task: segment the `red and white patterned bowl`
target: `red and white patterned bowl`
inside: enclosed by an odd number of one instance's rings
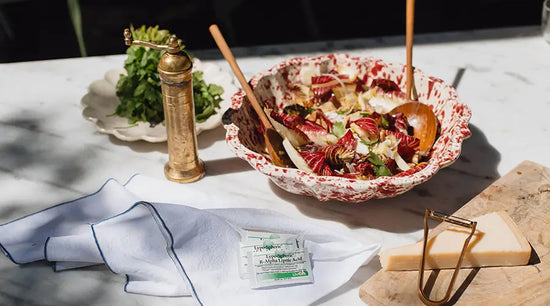
[[[379,198],[393,197],[403,193],[428,180],[440,169],[450,165],[459,157],[463,140],[471,135],[468,125],[472,113],[469,107],[459,102],[455,89],[441,80],[424,74],[421,70],[415,69],[415,85],[418,96],[418,100],[430,106],[436,115],[440,124],[440,134],[434,145],[428,161],[420,167],[389,177],[381,177],[371,180],[361,180],[330,176],[320,176],[295,169],[277,167],[271,163],[267,155],[262,150],[264,140],[258,132],[259,121],[247,100],[242,90],[232,95],[232,123],[225,122],[226,142],[232,152],[249,163],[253,167],[270,178],[279,187],[291,193],[313,196],[321,201],[334,200],[353,203]],[[317,57],[304,57],[290,59],[252,77],[250,83],[260,101],[281,107],[289,103],[290,96],[286,90],[290,84],[299,80],[314,69],[329,71],[334,67],[344,65],[361,76],[367,74],[369,80],[380,78],[390,79],[398,84],[403,91],[405,90],[405,65],[390,63],[371,57],[355,57],[344,54],[330,54]]]

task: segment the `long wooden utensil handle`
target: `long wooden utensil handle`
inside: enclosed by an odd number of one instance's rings
[[[413,75],[412,58],[413,35],[414,33],[414,20],[415,0],[407,0],[406,3],[406,53],[407,61],[406,65],[407,69],[406,74],[406,95],[407,99],[411,100],[411,96],[412,86],[414,74]]]
[[[211,34],[224,57],[229,64],[234,73],[246,94],[247,98],[248,98],[265,128],[270,128],[272,126],[264,111],[262,107],[259,103],[252,89],[248,83],[237,63],[233,55],[222,34],[217,25],[214,24],[209,27]]]

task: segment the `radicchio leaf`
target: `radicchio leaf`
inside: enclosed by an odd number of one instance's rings
[[[389,122],[387,118],[389,116],[386,114],[381,114],[377,112],[374,112],[371,114],[367,116],[375,120],[378,126],[383,128],[386,129],[389,127]]]
[[[311,88],[314,94],[315,99],[316,98],[320,98],[324,97],[330,92],[332,87],[333,87],[339,84],[338,83],[333,77],[326,75],[322,75],[324,76],[313,76],[311,79],[312,84]]]
[[[326,130],[331,133],[332,133],[333,128],[333,124],[332,121],[329,120],[321,109],[316,109],[315,114],[316,112],[316,122],[322,126],[326,126]]]
[[[325,145],[337,142],[337,137],[329,132],[320,125],[315,123],[308,120],[305,120],[304,124],[295,127],[306,135],[312,141],[317,144],[321,145]]]
[[[334,174],[334,173],[331,169],[328,164],[325,164],[322,169],[320,173],[318,174],[325,176],[333,176]]]
[[[394,135],[399,142],[397,150],[399,155],[407,162],[411,162],[415,152],[419,150],[420,141],[418,138],[396,131],[386,130],[386,135],[389,136]]]
[[[272,111],[270,114],[270,120],[275,129],[285,138],[289,139],[294,147],[298,147],[306,144],[310,142],[309,137],[297,128],[298,121],[305,121],[300,117],[286,114],[282,114]]]
[[[400,132],[407,135],[410,133],[408,131],[409,125],[405,117],[402,113],[398,113],[391,116],[390,129]]]
[[[355,166],[355,170],[362,175],[368,177],[373,177],[374,175],[374,169],[373,165],[369,162],[368,161],[364,161],[364,162],[357,163]]]
[[[270,115],[274,120],[282,124],[287,127],[300,132],[308,140],[320,145],[325,145],[337,142],[337,137],[332,134],[328,131],[322,126],[316,123],[294,115],[279,113],[272,111]]]
[[[385,167],[389,172],[389,174],[382,168],[376,168],[375,170],[377,176],[381,176],[378,174],[381,172],[376,172],[377,171],[381,171],[382,169],[382,176],[390,176],[394,174],[399,172],[398,167],[394,159],[390,158],[386,156],[382,156],[381,159],[383,160]]]
[[[394,82],[388,79],[384,79],[378,78],[379,79],[374,79],[371,84],[371,87],[377,87],[381,89],[386,93],[396,91],[401,91],[398,85]]]
[[[360,78],[356,78],[354,82],[356,84],[355,91],[358,95],[358,93],[362,93],[366,91],[365,86],[364,88],[364,83]]]
[[[323,85],[330,82],[335,81],[333,76],[327,75],[322,75],[320,76],[312,76],[311,81],[312,85]]]
[[[329,75],[313,76],[311,79],[311,84],[312,82],[311,88],[314,94],[314,98],[322,98],[327,96],[333,87],[339,86],[343,83],[350,83],[351,81],[348,75],[342,74],[331,74]]]
[[[365,117],[352,121],[350,124],[351,129],[358,134],[360,138],[371,141],[377,141],[379,136],[379,132],[377,122],[373,119],[369,117]]]
[[[325,160],[331,165],[340,167],[344,165],[346,162],[350,162],[354,158],[355,152],[354,150],[350,149],[343,145],[334,144],[332,145],[328,145],[321,148],[321,149],[325,154]]]
[[[299,151],[300,154],[304,159],[308,165],[315,173],[319,174],[325,165],[326,165],[325,160],[325,153],[321,151],[307,152]]]
[[[336,144],[344,146],[351,150],[355,151],[357,146],[357,139],[353,136],[353,132],[351,130],[347,130],[345,134],[340,138]]]
[[[283,113],[279,113],[273,110],[272,110],[270,114],[270,115],[273,119],[287,127],[292,128],[294,128],[299,125],[303,124],[306,120],[303,118],[299,116]]]

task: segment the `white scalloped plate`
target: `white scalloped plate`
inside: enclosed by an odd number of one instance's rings
[[[126,141],[132,141],[143,140],[149,142],[164,142],[167,138],[165,126],[161,124],[151,127],[149,123],[141,122],[134,124],[129,124],[126,118],[121,117],[114,115],[116,107],[120,102],[115,91],[115,87],[121,73],[124,74],[125,70],[121,68],[116,68],[107,71],[103,79],[94,81],[89,85],[88,92],[81,100],[81,105],[83,106],[82,115],[84,118],[95,123],[96,129],[100,132],[113,135],[117,138]],[[203,71],[205,82],[219,85],[223,87],[224,91],[219,109],[216,109],[216,113],[210,117],[204,122],[195,124],[197,135],[205,130],[209,130],[221,125],[221,119],[224,111],[230,107],[231,103],[231,96],[240,89],[235,85],[233,76],[224,71],[217,65],[210,63],[201,61],[196,58],[194,58],[194,70]]]

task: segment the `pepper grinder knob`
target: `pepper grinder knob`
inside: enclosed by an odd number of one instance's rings
[[[133,40],[129,29],[124,29],[124,41],[127,46],[138,45],[166,51],[162,54],[157,68],[160,77],[168,145],[169,159],[164,168],[165,175],[169,180],[180,183],[189,183],[198,180],[205,175],[205,164],[198,158],[197,141],[195,125],[195,118],[192,83],[192,74],[193,64],[188,54],[183,52],[175,35],[171,36],[167,45],[160,45],[145,41]]]

